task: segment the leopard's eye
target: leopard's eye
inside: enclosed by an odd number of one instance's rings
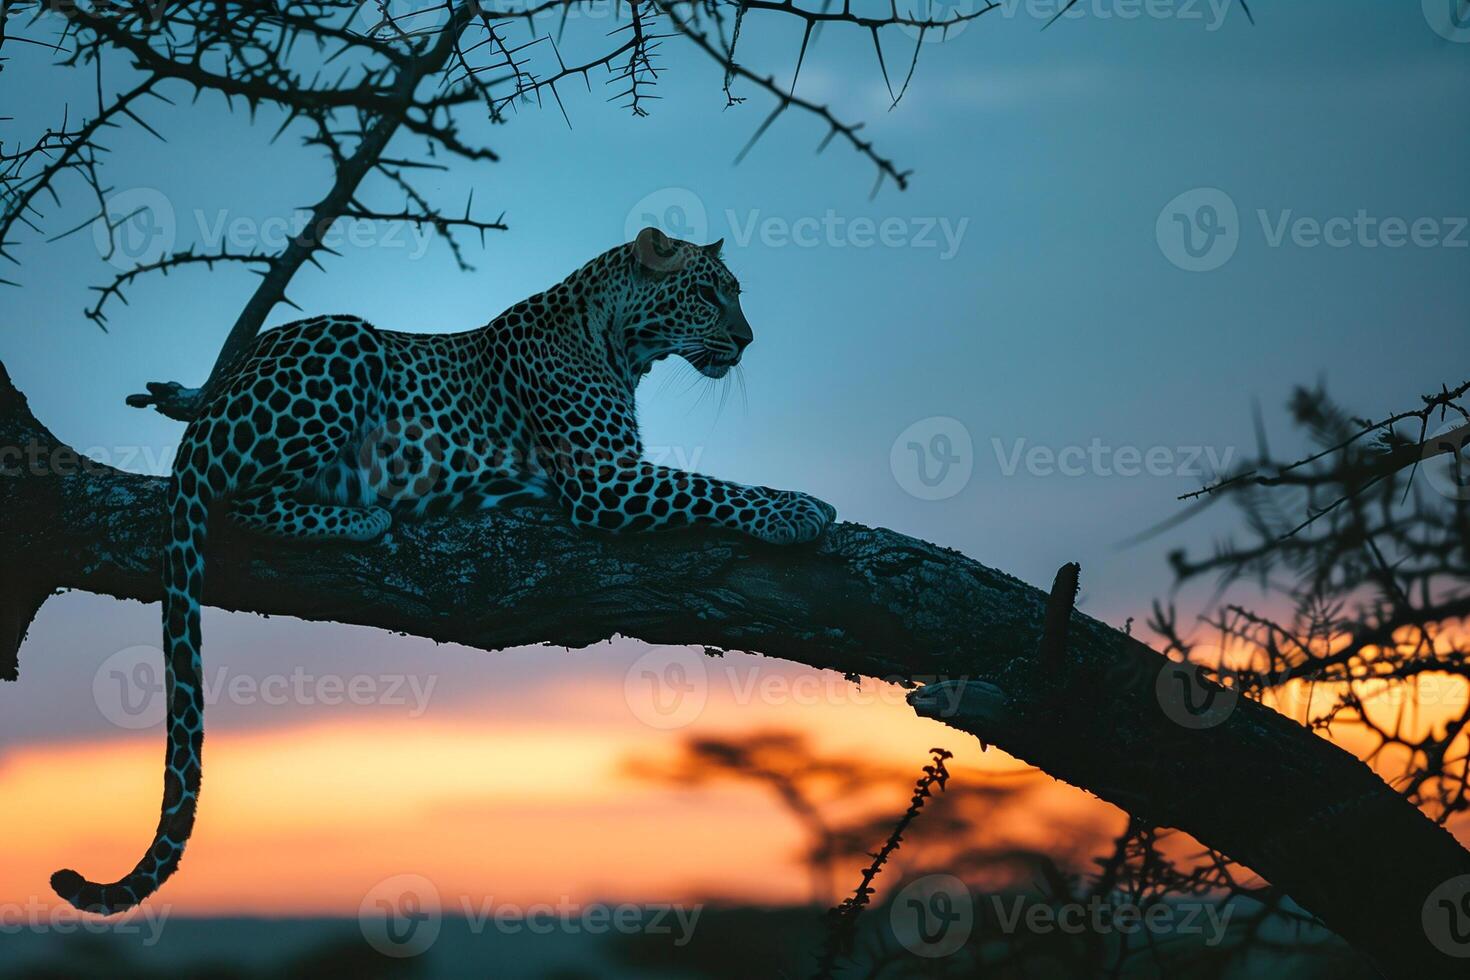
[[[700,299],[714,307],[718,308],[720,305],[719,297],[715,286],[711,283],[706,282],[696,285],[696,294]]]

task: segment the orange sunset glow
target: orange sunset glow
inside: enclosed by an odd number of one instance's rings
[[[814,748],[892,767],[896,775],[876,799],[834,801],[835,812],[867,804],[898,812],[931,745],[950,747],[957,782],[1024,786],[1026,807],[1001,807],[985,824],[993,840],[1084,856],[1118,831],[1124,817],[1114,808],[912,712],[900,687],[868,681],[857,687],[835,675],[743,653],[708,661],[708,698],[690,725],[665,730],[647,725],[626,681],[651,648],[620,642],[587,652],[588,662],[617,667],[616,677],[565,677],[497,697],[487,706],[429,701],[422,716],[333,711],[330,718],[267,727],[216,731],[207,741],[209,769],[189,865],[208,873],[181,875],[159,899],[175,915],[353,915],[366,892],[391,875],[414,872],[432,880],[444,895],[512,901],[711,900],[780,904],[812,901],[800,826],[763,787],[725,783],[678,789],[639,778],[630,764],[668,758],[681,738],[793,729],[806,735]],[[12,829],[0,875],[0,893],[46,907],[57,900],[44,885],[52,871],[68,865],[106,876],[124,872],[156,814],[158,733],[148,729],[95,739],[24,745],[0,755],[0,799],[29,818]],[[1416,723],[1431,726],[1464,705],[1464,684],[1425,678]],[[1297,718],[1309,706],[1318,712],[1337,694],[1330,685],[1293,684],[1267,702]],[[1373,746],[1361,728],[1338,726],[1331,737],[1361,755]],[[497,720],[497,704],[516,702],[510,718]],[[546,654],[530,650],[509,655],[533,660]],[[922,857],[922,825],[911,852]]]
[[[753,786],[718,785],[677,791],[636,778],[626,764],[668,755],[685,732],[651,729],[626,708],[624,684],[572,682],[557,685],[556,715],[543,724],[505,723],[462,707],[417,718],[347,719],[260,730],[215,732],[207,741],[209,772],[189,864],[209,872],[180,877],[164,898],[176,914],[353,914],[366,891],[386,876],[406,872],[426,875],[447,895],[493,895],[508,901],[711,897],[754,902],[805,902],[811,899],[799,859],[800,830],[770,795]],[[115,735],[102,741],[25,746],[0,756],[0,792],[12,810],[30,817],[8,841],[9,857],[0,868],[0,893],[51,902],[45,883],[52,870],[70,865],[109,875],[123,872],[156,813],[158,737],[147,731]],[[974,739],[915,716],[897,687],[854,697],[872,702],[796,705],[769,700],[774,681],[799,677],[802,668],[736,653],[717,663],[735,665],[744,677],[732,686],[723,674],[713,675],[708,702],[692,730],[702,735],[795,727],[818,749],[850,753],[905,773],[887,791],[896,814],[932,744],[955,750],[956,779],[977,780],[1023,768],[996,750],[983,754]],[[1027,813],[1008,813],[993,830],[1020,843],[1040,846],[1061,826],[1114,828],[1120,818],[1112,809],[1068,788],[1038,783]],[[768,700],[743,701],[756,678],[765,685]],[[80,790],[82,806],[56,805]],[[851,685],[831,673],[832,690]]]

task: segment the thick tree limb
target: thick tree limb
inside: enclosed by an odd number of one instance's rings
[[[1396,978],[1447,975],[1460,964],[1434,949],[1420,923],[1425,899],[1444,880],[1470,872],[1470,854],[1350,754],[1254,702],[1231,703],[1231,694],[1215,688],[1218,725],[1187,728],[1158,683],[1180,680],[1165,659],[1138,641],[1078,612],[1039,652],[1048,595],[952,551],[881,529],[839,524],[816,548],[778,549],[715,533],[607,537],[576,531],[553,510],[524,509],[393,528],[389,539],[370,546],[325,548],[250,541],[222,527],[213,538],[205,598],[218,607],[370,625],[491,650],[540,642],[579,647],[619,634],[653,642],[743,649],[868,677],[939,679],[910,697],[917,711],[997,746],[1152,823],[1179,828],[1262,874]],[[0,552],[8,571],[6,600],[15,610],[55,588],[69,588],[146,601],[159,600],[164,481],[81,463],[38,422],[0,369]],[[1071,573],[1059,577],[1053,620],[1071,604]],[[8,621],[0,624],[0,641],[17,632]]]

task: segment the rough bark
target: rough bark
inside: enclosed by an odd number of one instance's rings
[[[1070,608],[1076,569],[1060,575],[1048,616],[1048,594],[955,552],[882,529],[839,524],[817,546],[784,550],[713,532],[613,537],[574,530],[555,510],[529,508],[394,527],[387,539],[371,545],[323,548],[251,540],[222,526],[212,536],[205,600],[216,607],[369,625],[492,650],[538,642],[578,648],[618,634],[651,642],[747,650],[856,675],[933,682],[910,697],[917,711],[977,737],[1146,820],[1181,829],[1259,872],[1394,977],[1447,975],[1462,964],[1435,950],[1420,923],[1424,901],[1442,881],[1470,871],[1470,854],[1351,755],[1267,708],[1216,689],[1219,723],[1198,729],[1179,724],[1179,708],[1157,692],[1177,680],[1164,658],[1141,642]],[[145,601],[159,600],[164,480],[78,463],[33,416],[0,365],[0,466],[0,552],[9,571],[8,608],[20,609],[53,589],[75,589]],[[4,620],[0,640],[19,633]]]

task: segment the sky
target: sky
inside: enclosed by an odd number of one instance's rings
[[[1041,586],[1064,561],[1082,562],[1082,610],[1117,625],[1170,594],[1169,549],[1205,550],[1233,528],[1234,514],[1213,511],[1141,546],[1121,541],[1181,511],[1176,498],[1251,451],[1254,400],[1279,456],[1302,447],[1283,408],[1293,386],[1322,381],[1358,414],[1382,417],[1464,377],[1470,354],[1470,191],[1462,97],[1470,77],[1470,33],[1451,22],[1447,0],[1401,3],[1255,0],[1253,26],[1237,5],[1190,0],[1090,0],[1044,31],[1055,4],[1006,2],[946,40],[925,44],[908,92],[892,107],[867,34],[825,30],[801,71],[797,92],[857,121],[883,154],[914,171],[909,189],[873,185],[873,166],[836,140],[819,156],[820,122],[788,112],[737,166],[733,162],[770,107],[760,92],[726,109],[718,71],[672,40],[650,117],[633,118],[593,90],[562,89],[570,126],[554,108],[524,107],[503,127],[465,118],[502,159],[425,176],[435,202],[505,219],[459,270],[445,244],[382,228],[344,229],[342,255],[299,277],[289,294],[307,313],[356,313],[385,328],[425,331],[472,329],[653,221],[684,238],[723,239],[756,340],[744,359],[745,392],[702,383],[683,365],[662,364],[639,391],[645,443],[717,477],[804,490],[834,503],[840,516],[942,543]],[[710,668],[704,708],[675,728],[650,715],[629,686],[650,648],[619,640],[575,653],[539,648],[492,654],[354,627],[214,612],[204,616],[206,673],[218,671],[199,833],[167,897],[181,915],[250,912],[353,914],[364,891],[389,874],[413,870],[461,893],[493,881],[505,895],[714,894],[753,900],[804,900],[796,829],[773,801],[746,790],[668,791],[629,779],[622,762],[669,751],[678,736],[793,727],[822,746],[919,766],[936,734],[890,691],[864,700],[831,678],[798,695],[803,669],[743,656]],[[22,650],[22,682],[0,686],[0,796],[25,825],[0,859],[0,901],[46,902],[49,871],[68,865],[98,875],[125,870],[153,826],[160,731],[108,706],[116,672],[157,655],[158,608],[73,593],[48,601]],[[164,473],[181,425],[122,404],[148,380],[201,381],[255,278],[232,270],[140,279],[102,330],[82,315],[96,287],[139,255],[105,256],[92,229],[50,242],[96,208],[78,184],[45,214],[45,234],[22,234],[0,303],[0,358],[40,419],[67,443],[125,469]],[[110,135],[107,171],[115,206],[148,208],[172,246],[264,243],[324,189],[325,167],[314,152],[208,97],[144,113],[168,142],[131,128]],[[59,120],[63,105],[84,106],[92,78],[56,70],[38,49],[6,46],[6,145]],[[789,79],[800,34],[772,15],[750,16],[745,63]],[[1059,786],[1016,833],[1044,838],[1081,819],[1118,823],[1119,815]],[[561,45],[568,62],[616,24],[595,5]],[[958,766],[996,771],[1015,764],[954,737]],[[476,843],[524,840],[561,830],[555,854]],[[321,678],[363,678],[364,704],[330,694]],[[389,210],[403,204],[381,181],[364,194]],[[893,34],[887,64],[905,63],[911,38]],[[554,784],[540,777],[548,751],[563,769]],[[283,700],[265,690],[308,674]],[[1192,616],[1208,593],[1177,597]]]

